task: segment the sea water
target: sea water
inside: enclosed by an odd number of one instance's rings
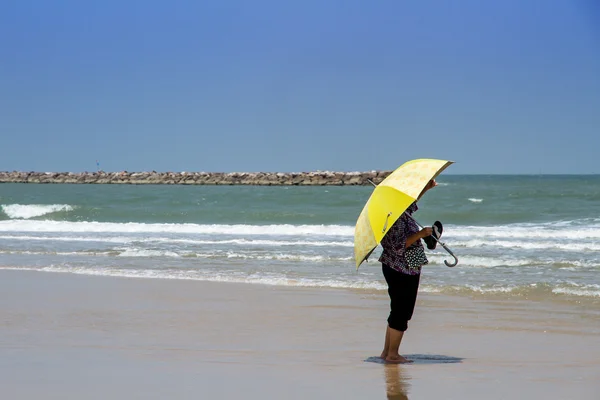
[[[0,268],[22,269],[79,274],[162,279],[183,279],[257,284],[339,288],[373,291],[386,289],[378,259],[381,247],[356,271],[353,255],[353,234],[357,217],[373,190],[367,186],[221,186],[0,184]],[[438,219],[444,226],[442,240],[460,258],[457,267],[447,268],[442,261],[453,259],[440,247],[427,253],[430,263],[423,270],[420,291],[476,296],[513,296],[599,302],[600,295],[600,176],[469,176],[443,175],[438,180],[440,185],[425,195],[415,216],[422,225],[430,225]]]

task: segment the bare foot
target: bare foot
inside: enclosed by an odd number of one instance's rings
[[[397,364],[412,363],[413,361],[414,360],[409,360],[404,357],[400,355],[396,355],[398,356],[388,356],[385,358],[385,362],[388,363],[393,364]]]
[[[387,351],[386,353],[385,351],[381,353],[380,358],[384,360],[387,358]]]

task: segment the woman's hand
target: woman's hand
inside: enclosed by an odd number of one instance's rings
[[[433,179],[429,181],[424,190],[425,191],[426,191],[436,186],[437,186],[437,181],[436,183],[435,179]]]
[[[431,235],[433,233],[433,229],[430,227],[426,227],[415,233],[407,237],[405,247],[407,248],[409,247],[416,242],[421,239]]]
[[[419,234],[420,238],[424,238],[432,235],[433,231],[432,227],[426,227],[419,231]]]
[[[436,186],[437,186],[437,181],[436,183],[435,179],[433,179],[429,181],[422,191],[418,197],[419,200],[429,189],[430,189]]]

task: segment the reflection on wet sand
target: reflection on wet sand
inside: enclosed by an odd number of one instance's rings
[[[386,389],[387,399],[400,400],[408,400],[408,396],[407,396],[409,384],[408,383],[408,379],[403,375],[402,366],[397,364],[386,364],[384,368],[385,373]]]
[[[408,390],[410,386],[408,382],[410,379],[404,368],[407,368],[409,364],[387,364],[379,357],[369,357],[365,362],[374,362],[384,365],[387,399],[393,399],[397,400],[404,399],[408,399]],[[407,359],[411,360],[411,364],[442,364],[461,363],[465,358],[440,355],[424,354],[410,354],[405,356]]]

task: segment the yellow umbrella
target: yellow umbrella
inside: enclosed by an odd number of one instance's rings
[[[386,233],[407,208],[416,200],[429,181],[435,178],[446,168],[454,162],[450,161],[433,159],[416,159],[404,163],[381,182],[374,190],[358,218],[355,229],[354,246],[356,268],[358,269],[361,263],[366,260],[373,251],[379,244]],[[439,242],[453,257],[454,255],[443,243]],[[449,267],[457,264],[451,265],[446,262]]]

